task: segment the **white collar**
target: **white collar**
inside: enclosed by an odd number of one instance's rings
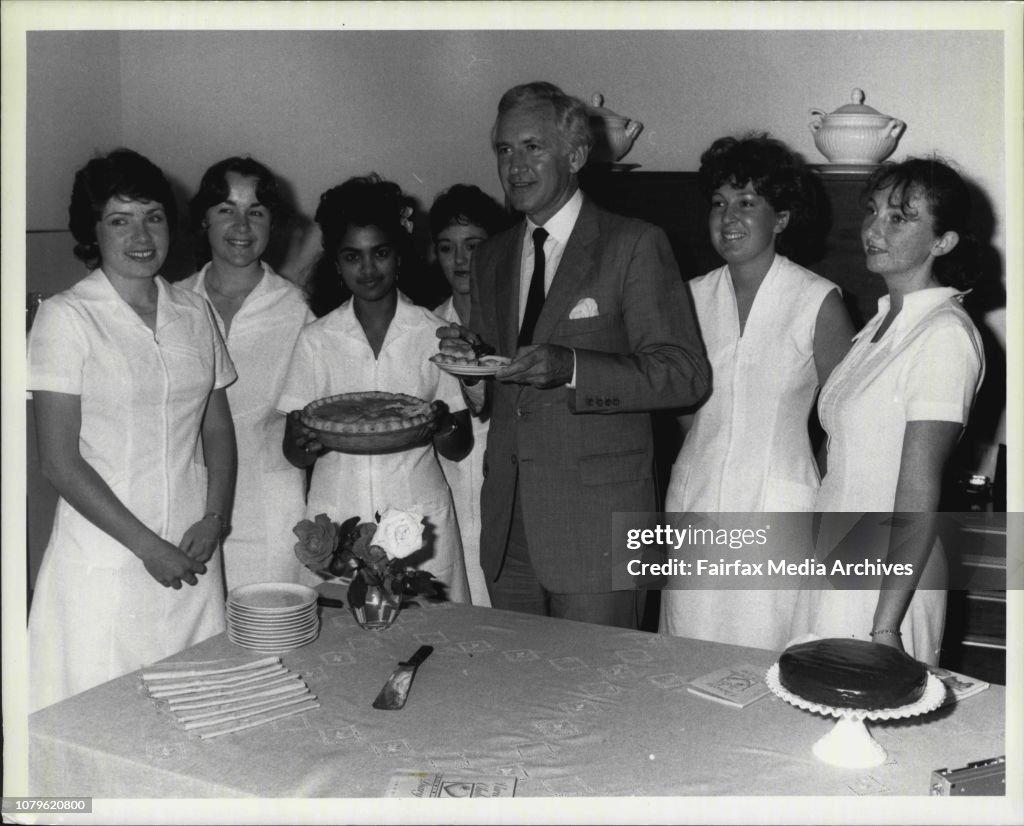
[[[582,191],[578,188],[571,198],[548,221],[543,224],[543,228],[548,232],[549,236],[562,246],[566,245],[579,216],[583,203]],[[527,217],[527,238],[532,239],[533,230],[539,226]]]
[[[963,297],[970,291],[960,291],[953,287],[937,286],[914,291],[904,295],[901,309],[893,321],[894,339],[913,327],[922,318],[935,308],[950,300],[962,303]],[[873,323],[867,325],[854,337],[854,341],[863,336],[869,328],[876,329],[889,311],[891,304],[891,297],[886,293],[878,299],[876,316]]]
[[[251,298],[256,298],[270,290],[272,286],[272,280],[270,276],[277,275],[265,261],[260,261],[262,272],[260,279],[246,296],[246,302]],[[209,293],[206,282],[212,261],[205,264],[198,273],[197,284],[201,289],[205,297],[209,299]]]
[[[420,308],[416,305],[403,293],[399,290],[397,294],[397,300],[395,312],[390,322],[386,340],[414,326],[421,317]],[[325,317],[333,319],[332,326],[338,326],[344,333],[360,338],[366,338],[361,324],[354,312],[354,300],[350,298]]]

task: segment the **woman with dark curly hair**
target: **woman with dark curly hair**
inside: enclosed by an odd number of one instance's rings
[[[671,474],[666,512],[745,513],[812,510],[819,479],[807,423],[818,388],[847,351],[854,331],[836,286],[776,252],[796,226],[810,222],[813,191],[806,166],[784,144],[765,135],[718,138],[702,156],[698,180],[711,202],[709,225],[712,245],[727,264],[689,282],[713,374],[713,393],[696,414],[682,422],[689,429]],[[781,648],[786,642],[795,591],[679,591],[665,590],[662,595],[661,632],[765,648]]]
[[[913,576],[886,576],[875,590],[833,590],[817,579],[801,591],[793,627],[793,635],[850,636],[903,649],[924,663],[937,664],[945,614],[944,555],[936,550],[934,513],[938,507],[943,469],[964,428],[985,371],[981,337],[959,301],[979,274],[978,247],[970,232],[970,196],[961,176],[942,160],[913,158],[877,169],[865,188],[866,212],[860,232],[868,269],[883,278],[888,294],[879,299],[877,313],[857,335],[852,349],[823,386],[817,408],[828,437],[827,469],[814,508],[824,514],[818,545],[820,560],[833,551],[859,515],[891,526],[856,548],[859,556],[912,566]]]
[[[452,292],[451,298],[434,310],[448,320],[468,326],[470,306],[470,279],[472,258],[475,248],[492,235],[510,225],[510,216],[495,200],[473,185],[455,184],[436,198],[429,214],[431,234],[436,258]]]
[[[329,295],[328,272],[351,297],[304,328],[298,338],[277,409],[289,414],[282,450],[295,467],[314,467],[305,512],[310,520],[322,512],[339,523],[354,515],[366,519],[388,508],[413,509],[423,514],[428,527],[422,567],[446,585],[451,600],[467,602],[468,593],[461,541],[451,496],[435,452],[457,462],[467,456],[472,446],[472,431],[459,383],[427,358],[436,350],[436,329],[444,323],[428,309],[412,304],[397,288],[402,261],[412,255],[410,236],[413,205],[397,185],[374,175],[350,179],[322,194],[315,218],[321,230],[323,249],[313,296]],[[299,412],[307,403],[333,394],[379,391],[408,394],[440,405],[443,416],[433,442],[388,454],[358,455],[327,449],[299,419]]]
[[[312,317],[300,288],[278,274],[262,259],[274,233],[286,225],[292,211],[280,192],[276,177],[265,165],[250,157],[232,156],[212,165],[204,174],[190,205],[190,214],[201,252],[202,269],[179,284],[209,300],[239,376],[228,392],[238,446],[238,471],[232,529],[223,546],[227,590],[254,582],[297,582],[302,568],[292,552],[292,529],[304,511],[305,474],[286,461],[280,451],[286,419],[275,409],[298,333]]]
[[[33,400],[43,472],[61,496],[36,586],[29,621],[31,708],[42,707],[168,656],[225,629],[220,547],[231,508],[235,471],[235,442],[226,389],[236,375],[208,305],[197,295],[168,283],[158,274],[167,256],[175,212],[174,196],[160,169],[135,151],[121,149],[90,160],[75,176],[69,211],[76,254],[92,271],[69,289],[41,304],[28,341],[28,384]]]

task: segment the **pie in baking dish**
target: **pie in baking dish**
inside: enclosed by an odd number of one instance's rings
[[[379,391],[366,391],[331,396],[310,403],[303,411],[302,421],[308,427],[329,433],[346,434],[363,434],[384,433],[409,429],[428,424],[435,416],[435,410],[429,402],[409,395]]]

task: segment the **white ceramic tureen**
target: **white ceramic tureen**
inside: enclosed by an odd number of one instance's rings
[[[592,163],[605,164],[617,162],[629,152],[636,138],[643,129],[643,124],[637,120],[619,115],[604,107],[604,97],[599,93],[595,93],[591,99],[591,104],[588,108],[594,140],[594,144],[590,152],[589,159]]]
[[[906,125],[899,119],[881,114],[875,109],[864,104],[865,95],[861,89],[857,88],[852,91],[851,101],[829,114],[817,109],[811,109],[812,120],[809,125],[816,147],[832,164],[856,164],[879,163],[892,153]]]

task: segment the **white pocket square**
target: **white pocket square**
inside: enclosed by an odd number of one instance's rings
[[[569,319],[574,320],[590,318],[598,315],[598,306],[596,302],[593,298],[587,297],[579,301],[570,312]]]

